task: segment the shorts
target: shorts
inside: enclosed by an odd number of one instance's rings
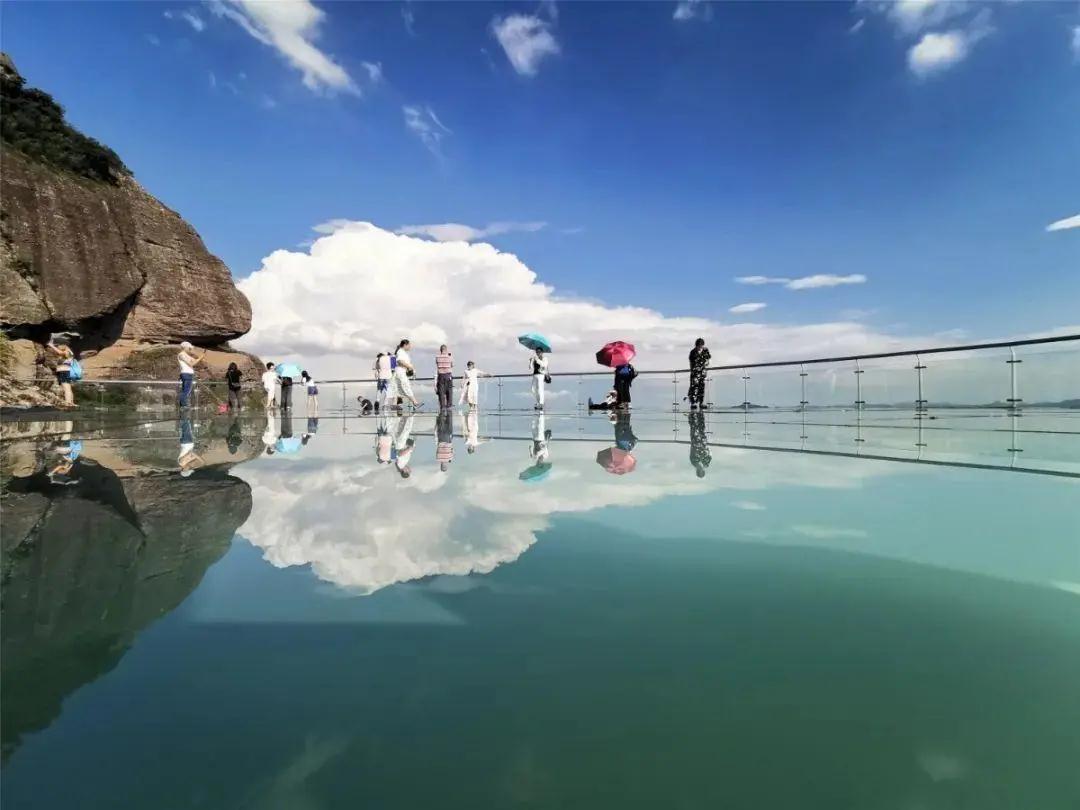
[[[69,384],[71,381],[70,374],[70,370],[56,370],[56,377],[59,384]]]
[[[307,396],[317,396],[319,392],[317,386],[307,386]]]

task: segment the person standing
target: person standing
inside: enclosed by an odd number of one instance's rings
[[[55,370],[56,378],[64,399],[65,408],[74,408],[74,400],[71,382],[71,364],[74,359],[74,353],[68,344],[51,338],[46,348],[58,358]]]
[[[195,357],[193,344],[184,340],[180,345],[181,350],[177,356],[180,369],[181,388],[179,402],[181,408],[189,407],[195,376],[195,367],[205,359],[205,351],[199,357]]]
[[[637,375],[636,369],[628,362],[617,367],[614,372],[614,389],[616,394],[615,407],[618,410],[628,410],[631,402],[630,390],[632,382]]]
[[[409,352],[412,343],[407,338],[401,340],[395,352],[396,363],[394,371],[394,396],[410,400],[414,410],[420,409],[421,404],[413,394],[410,378],[416,374]]]
[[[307,409],[309,416],[317,416],[318,412],[318,386],[305,369],[301,375],[302,383],[306,386],[307,400]]]
[[[284,375],[279,374],[280,390],[280,408],[282,412],[291,411],[292,399],[292,389],[294,382],[292,376],[288,374]]]
[[[452,355],[444,343],[435,358],[437,375],[436,380],[436,389],[441,411],[450,410],[452,406],[453,386],[453,379],[452,372],[453,368]]]
[[[550,381],[549,366],[548,360],[542,349],[538,347],[530,358],[530,369],[532,377],[532,392],[536,402],[534,410],[544,410],[545,384]]]
[[[491,376],[477,369],[473,361],[468,361],[464,375],[463,388],[459,404],[466,402],[470,410],[475,410],[478,405],[478,378],[481,376]]]
[[[266,409],[270,410],[276,405],[276,388],[278,383],[278,379],[274,362],[266,362],[266,370],[261,377],[266,397]]]
[[[242,384],[242,374],[235,362],[231,362],[229,365],[225,375],[227,384],[228,402],[228,409],[230,412],[235,411],[239,411],[241,407],[240,397]]]
[[[388,394],[391,387],[392,373],[391,356],[387,353],[379,352],[376,358],[373,370],[375,375],[376,383],[376,398],[375,409],[377,413],[384,413]]]
[[[691,410],[704,407],[705,387],[707,368],[711,359],[710,351],[705,346],[704,338],[698,338],[689,354],[690,381],[688,395]]]

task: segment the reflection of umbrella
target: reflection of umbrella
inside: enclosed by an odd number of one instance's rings
[[[547,478],[553,465],[549,462],[542,462],[542,463],[531,466],[523,471],[519,474],[519,480],[529,483],[537,483]]]
[[[595,460],[610,474],[623,475],[632,472],[636,465],[636,460],[632,454],[615,446],[598,452]]]
[[[614,368],[630,362],[636,354],[636,349],[632,344],[622,341],[615,341],[607,344],[596,353],[596,359],[599,364]]]
[[[276,453],[283,454],[297,453],[300,449],[302,445],[302,441],[301,437],[288,436],[279,438],[275,444]]]
[[[552,349],[550,343],[547,338],[537,333],[527,333],[519,336],[518,341],[527,348],[534,350],[538,348],[545,353],[551,353]]]
[[[302,371],[298,365],[294,363],[283,363],[276,366],[274,370],[279,377],[300,378]]]

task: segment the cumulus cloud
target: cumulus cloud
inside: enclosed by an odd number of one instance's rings
[[[730,308],[729,312],[736,314],[756,312],[763,309],[767,306],[765,303],[757,302],[749,302],[736,305]]]
[[[799,290],[855,284],[861,284],[867,282],[867,277],[862,274],[836,275],[832,274],[816,274],[798,278],[772,277],[757,275],[736,277],[734,280],[738,283],[748,285],[761,285],[774,284],[781,285],[791,290]]]
[[[521,75],[534,76],[538,71],[540,63],[547,57],[559,54],[560,48],[551,29],[551,23],[533,15],[514,14],[504,17],[496,17],[491,24],[492,33],[503,49],[514,70]]]
[[[1075,228],[1080,228],[1080,214],[1053,222],[1045,228],[1049,232],[1072,229]]]
[[[405,225],[398,229],[396,233],[417,236],[425,236],[438,242],[452,242],[456,241],[471,242],[512,232],[536,232],[546,227],[546,222],[492,222],[485,227],[479,228],[457,223],[449,223],[418,225]]]
[[[308,0],[211,0],[210,9],[216,16],[233,21],[258,41],[274,49],[293,67],[301,72],[304,85],[314,91],[340,91],[360,95],[360,88],[344,68],[329,55],[317,47],[315,42],[327,15]]]
[[[853,322],[832,322],[801,325],[726,324],[699,317],[670,317],[651,308],[629,305],[616,306],[558,294],[515,256],[482,242],[439,242],[389,231],[365,222],[341,220],[323,224],[308,251],[279,249],[263,259],[261,268],[238,283],[253,305],[253,327],[236,345],[273,359],[317,359],[321,375],[367,375],[373,355],[407,334],[422,354],[447,341],[490,372],[517,371],[524,363],[523,351],[516,343],[517,334],[538,330],[554,343],[553,370],[572,371],[594,367],[596,349],[615,337],[634,341],[641,367],[682,367],[687,349],[699,335],[709,340],[714,362],[721,364],[785,358],[797,347],[799,355],[831,355],[904,348],[926,337],[895,338]]]
[[[964,14],[969,10],[971,4],[960,0],[860,0],[859,6],[884,15],[898,30],[901,34],[913,35],[925,29],[940,25],[951,18]]]
[[[424,105],[405,105],[402,109],[406,128],[420,139],[424,146],[435,155],[441,157],[441,142],[447,135],[451,135],[452,131],[442,123],[430,106]]]
[[[908,65],[912,72],[921,78],[940,72],[960,62],[969,55],[973,46],[992,31],[989,21],[990,10],[984,9],[972,22],[968,27],[955,29],[943,32],[927,32],[908,52]]]
[[[685,22],[697,19],[708,21],[712,18],[712,8],[710,4],[701,0],[681,0],[676,5],[673,14],[673,19],[681,22]]]

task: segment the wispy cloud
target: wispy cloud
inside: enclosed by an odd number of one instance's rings
[[[755,501],[742,500],[744,501],[736,501],[731,504],[734,508],[745,511],[765,511],[767,507]]]
[[[275,0],[271,2],[256,0],[210,0],[210,10],[218,17],[232,20],[258,41],[274,49],[293,67],[301,72],[304,85],[315,92],[345,92],[357,95],[361,92],[359,86],[341,65],[314,44],[327,15],[308,0]]]
[[[862,274],[839,275],[827,274],[816,274],[798,278],[759,276],[744,276],[734,278],[737,283],[749,285],[762,285],[773,284],[782,285],[789,290],[799,290],[855,284],[861,284],[867,282],[867,277]]]
[[[865,530],[853,528],[814,525],[795,525],[790,528],[795,533],[809,538],[821,540],[842,539],[863,539],[869,536]]]
[[[513,14],[508,16],[494,18],[491,23],[491,32],[499,43],[516,72],[520,75],[535,76],[543,59],[560,53],[560,48],[551,29],[551,23],[535,15]]]
[[[419,225],[406,225],[398,229],[396,233],[417,236],[424,236],[439,242],[471,242],[511,232],[534,232],[544,229],[548,224],[544,222],[506,222],[492,222],[485,227],[479,228],[457,223],[450,223]]]
[[[407,32],[410,36],[416,36],[415,23],[415,13],[410,2],[408,0],[402,5],[401,10],[402,21]]]
[[[853,24],[852,24],[848,30],[848,34],[856,34],[864,27],[865,23],[865,18],[860,18]]]
[[[181,13],[181,18],[185,21],[197,32],[201,32],[205,29],[206,25],[200,15],[193,11],[186,10]]]
[[[1072,28],[1071,35],[1071,49],[1074,59],[1080,62],[1080,25],[1077,25]]]
[[[1053,222],[1045,228],[1049,232],[1072,229],[1076,228],[1080,228],[1080,213],[1078,215],[1066,218]]]
[[[991,14],[990,9],[983,9],[966,28],[958,28],[943,32],[930,32],[923,35],[920,39],[908,52],[908,65],[912,72],[921,78],[940,72],[960,62],[969,55],[974,45],[994,31],[990,22]]]
[[[710,4],[701,0],[681,0],[676,5],[673,14],[673,19],[677,21],[685,22],[697,19],[705,21],[712,19],[712,8]]]
[[[427,149],[437,156],[441,157],[441,143],[445,136],[451,135],[452,131],[441,122],[429,105],[404,105],[402,109],[406,128],[418,137]]]
[[[749,302],[736,305],[729,309],[730,313],[738,314],[755,312],[766,308],[767,304],[759,302]]]
[[[153,34],[147,34],[146,37],[147,41],[152,45],[156,47],[160,46],[161,42],[157,36]]]

